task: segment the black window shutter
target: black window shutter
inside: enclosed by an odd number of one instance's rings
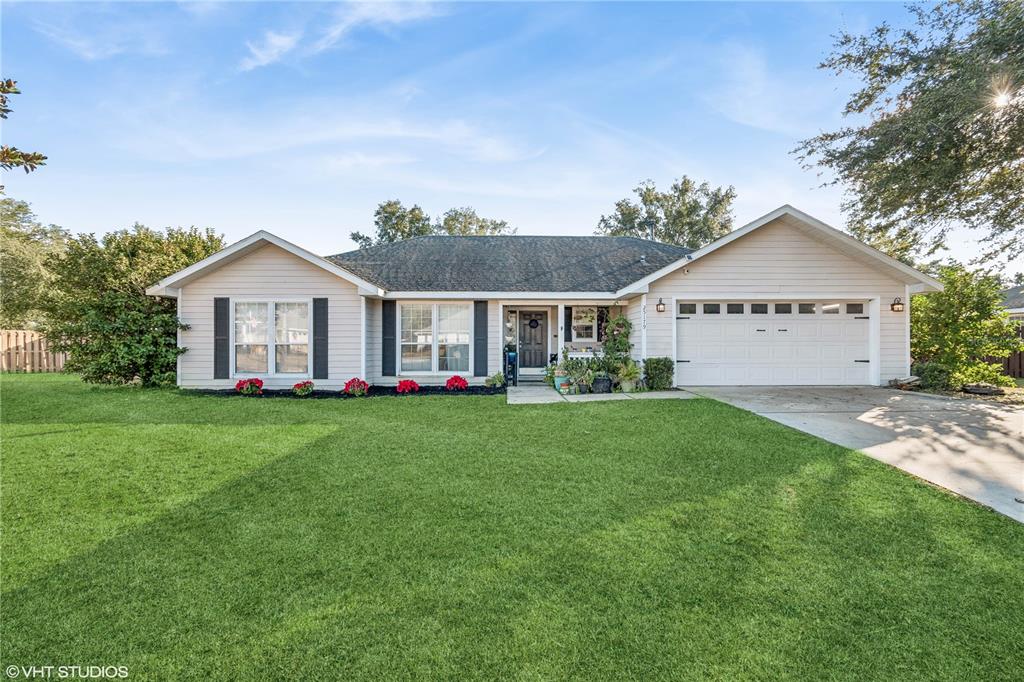
[[[487,322],[488,305],[487,301],[474,301],[474,376],[487,376],[488,361],[487,354],[488,337]]]
[[[564,342],[572,342],[572,319],[573,311],[572,307],[566,306],[564,309]]]
[[[392,300],[382,300],[382,360],[381,367],[383,376],[396,376],[396,369],[395,365],[396,357],[396,302]]]
[[[313,298],[313,379],[328,379],[328,350],[329,346],[328,331],[328,298]]]
[[[609,308],[607,307],[597,307],[596,323],[597,325],[596,336],[596,340],[600,342],[603,341],[604,337],[605,327],[607,323]]]
[[[213,369],[214,379],[228,379],[230,375],[230,298],[214,298],[214,365]]]

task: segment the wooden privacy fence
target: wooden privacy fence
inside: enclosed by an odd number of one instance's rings
[[[987,361],[997,363],[1002,365],[1004,373],[1016,378],[1024,378],[1024,352],[1017,352],[1005,358],[987,358]],[[1018,330],[1020,337],[1024,340],[1024,322],[1020,323]]]
[[[65,353],[57,353],[51,352],[47,340],[38,332],[27,330],[0,330],[0,371],[9,372],[57,372],[63,369],[66,357]]]

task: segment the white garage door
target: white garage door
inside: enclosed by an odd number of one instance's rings
[[[683,385],[857,385],[870,383],[868,302],[864,301],[773,301],[767,302],[701,301],[678,301],[676,312],[676,351],[677,383]]]

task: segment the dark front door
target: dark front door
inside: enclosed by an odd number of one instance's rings
[[[520,368],[541,368],[547,366],[547,312],[536,312],[520,311],[519,316],[519,344]]]

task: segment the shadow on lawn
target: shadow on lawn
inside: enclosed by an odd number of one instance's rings
[[[520,411],[464,434],[440,428],[383,449],[366,442],[371,433],[338,431],[85,554],[69,558],[40,577],[4,594],[3,664],[126,664],[134,678],[482,677],[821,676],[831,668],[841,674],[915,673],[1005,670],[1021,623],[1021,534],[1018,524],[946,497],[872,461],[722,405],[694,415],[691,427],[705,438],[665,442],[650,437],[674,411],[667,407],[636,414],[632,449],[608,440],[622,424],[589,425],[580,418],[554,432],[552,411]],[[906,650],[879,646],[878,628],[888,628]],[[958,640],[921,656],[921,645],[945,645],[947,630],[961,627]],[[749,449],[754,426],[770,434],[756,451]],[[450,447],[420,454],[440,438]],[[908,590],[923,569],[928,579]],[[714,431],[725,418],[734,428]],[[932,596],[915,605],[926,587]]]

